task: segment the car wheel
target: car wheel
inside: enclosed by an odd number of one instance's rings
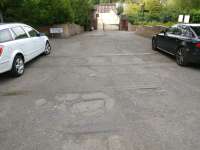
[[[186,59],[185,51],[186,53],[185,48],[181,47],[183,48],[179,48],[176,54],[176,61],[178,65],[182,66],[186,66],[188,63]]]
[[[44,54],[47,55],[49,55],[51,52],[51,46],[49,42],[47,42],[45,48]]]
[[[24,66],[24,61],[22,56],[18,55],[14,58],[14,59],[12,67],[11,73],[14,77],[18,77],[22,75],[23,75],[25,67]]]
[[[152,40],[152,49],[156,51],[157,49],[158,51],[156,39],[154,37]]]

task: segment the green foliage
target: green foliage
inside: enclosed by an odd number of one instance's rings
[[[92,8],[94,4],[98,3],[98,0],[0,0],[0,13],[2,10],[4,18],[6,22],[23,22],[32,25],[36,27],[41,26],[64,23],[68,22],[69,23],[76,23],[81,25],[87,28],[89,27],[91,16],[90,18]]]
[[[180,14],[191,14],[191,21],[195,23],[200,23],[200,4],[199,0],[161,0],[163,1],[157,0],[0,0],[0,19],[3,13],[5,22],[23,22],[32,25],[36,27],[41,26],[56,24],[69,22],[70,23],[75,23],[83,26],[87,29],[90,28],[91,16],[93,6],[100,3],[119,2],[125,2],[127,5],[124,10],[120,7],[118,11],[120,15],[123,11],[123,13],[127,15],[131,23],[138,24],[144,22],[159,22],[163,23],[172,22],[177,22],[178,16]]]
[[[162,10],[162,6],[160,2],[160,0],[146,0],[147,11],[148,10],[149,10],[149,14],[153,17],[154,15],[156,19],[158,17],[161,10]]]
[[[72,7],[74,11],[75,19],[74,17],[74,22],[80,25],[85,27],[86,31],[87,30],[90,28],[91,16],[92,10],[91,12],[92,8],[92,5],[93,7],[92,3],[91,3],[87,0],[72,0]]]
[[[193,9],[193,11],[192,9],[190,15],[191,13],[191,21],[194,23],[200,23],[200,9],[198,10]]]
[[[10,22],[22,22],[35,26],[51,25],[56,23],[73,22],[74,16],[73,10],[72,9],[70,0],[20,0],[7,0],[6,6],[4,8],[4,15],[5,21]]]
[[[124,10],[124,13],[129,16],[134,15],[132,16],[137,15],[140,10],[140,6],[138,4],[134,3],[133,4],[131,0],[127,0],[126,2],[126,6]]]
[[[122,2],[117,8],[117,15],[119,15],[123,14],[124,10],[124,6],[123,8]]]
[[[156,24],[155,22],[162,24],[167,24],[172,22],[176,23],[180,14],[190,14],[191,18],[191,23],[200,23],[200,4],[199,0],[187,0],[189,1],[183,0],[161,0],[163,1],[157,0],[140,0],[140,3],[134,3],[129,1],[131,0],[126,0],[128,1],[128,5],[129,11],[125,11],[126,13],[129,17],[129,21],[134,24],[148,24],[148,22],[151,24]],[[138,5],[139,8],[140,6],[140,9],[138,10],[131,6]],[[145,7],[143,12],[143,10],[141,6],[144,5]]]
[[[187,10],[194,9],[198,9],[200,8],[200,4],[199,0],[168,0],[167,3],[168,7],[171,8],[176,9]]]

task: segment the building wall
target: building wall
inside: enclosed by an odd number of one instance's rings
[[[112,11],[109,13],[99,13],[99,16],[97,20],[98,28],[99,30],[103,30],[103,27],[105,30],[105,27],[112,30],[113,26],[119,25],[120,20],[119,16],[114,12]],[[112,28],[109,28],[110,27]]]

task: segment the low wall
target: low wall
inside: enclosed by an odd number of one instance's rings
[[[66,23],[68,24],[61,24],[50,26],[43,27],[39,28],[39,31],[42,32],[46,33],[48,36],[52,36],[51,34],[50,33],[50,28],[63,28],[63,33],[61,34],[54,34],[53,36],[56,37],[66,38],[74,35],[79,34],[83,32],[84,32],[84,28],[83,27],[76,24],[70,24]]]
[[[140,25],[136,26],[138,25],[133,25],[129,24],[129,31],[134,31],[136,34],[141,35],[147,37],[152,37],[154,35],[159,33],[167,28],[168,27],[162,26],[150,26]]]
[[[133,25],[130,23],[128,23],[128,31],[133,32],[135,32],[137,29],[138,25]]]
[[[119,25],[117,24],[104,24],[104,27],[103,27],[105,31],[119,31]]]

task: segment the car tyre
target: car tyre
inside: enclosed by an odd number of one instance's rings
[[[178,65],[182,66],[186,66],[188,63],[187,59],[186,58],[186,54],[185,56],[186,52],[184,47],[181,47],[183,48],[179,48],[177,51],[176,56],[176,61]]]
[[[45,47],[44,55],[49,55],[51,52],[51,46],[48,40]]]
[[[11,75],[14,77],[18,77],[24,74],[25,67],[24,62],[24,60],[22,56],[20,55],[16,55],[16,57],[14,59],[11,71]]]
[[[156,38],[153,38],[152,41],[152,50],[157,51],[158,50],[157,45]]]

